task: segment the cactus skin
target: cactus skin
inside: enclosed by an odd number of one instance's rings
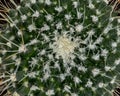
[[[98,0],[91,1],[93,0],[26,0],[24,1],[22,0],[20,6],[17,6],[17,10],[11,10],[8,17],[9,23],[5,30],[0,32],[0,62],[2,71],[1,76],[4,80],[3,84],[6,84],[6,86],[3,90],[8,90],[15,96],[112,96],[113,91],[119,84],[120,76],[119,78],[120,56],[119,46],[120,40],[119,24],[120,20],[118,19],[113,19],[110,17],[111,8],[102,1]]]

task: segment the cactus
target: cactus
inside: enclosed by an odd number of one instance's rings
[[[113,92],[115,88],[119,87],[119,83],[120,75],[119,71],[120,57],[119,44],[120,44],[119,19],[115,19],[111,16],[115,16],[117,14],[111,12],[111,7],[107,5],[104,1],[100,0],[21,0],[21,4],[18,6],[14,3],[16,10],[12,8],[6,18],[8,22],[4,29],[0,33],[0,56],[1,74],[0,78],[4,81],[0,84],[5,86],[0,94],[7,90],[14,96],[112,96]]]

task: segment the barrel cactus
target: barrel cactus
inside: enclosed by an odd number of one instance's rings
[[[21,0],[21,4],[17,5],[13,2],[17,9],[11,9],[6,17],[8,23],[0,32],[0,57],[1,73],[0,78],[4,81],[0,84],[5,86],[4,87],[1,92],[1,95],[6,89],[14,96],[112,96],[115,88],[119,87],[120,73],[119,74],[120,66],[120,30],[119,25],[120,19],[116,19],[112,18],[117,14],[112,12],[111,6],[108,6],[104,1],[100,0]]]

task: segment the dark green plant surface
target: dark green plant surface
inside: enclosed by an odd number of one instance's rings
[[[9,23],[5,30],[0,32],[0,58],[1,70],[3,70],[0,77],[4,79],[3,84],[7,84],[3,91],[6,89],[12,92],[14,96],[111,96],[115,88],[119,86],[120,74],[119,72],[120,68],[120,31],[119,24],[120,20],[110,17],[111,7],[107,5],[104,1],[100,0],[22,0],[20,6],[17,6],[17,10],[11,10],[8,16]],[[111,16],[116,15],[115,13]]]

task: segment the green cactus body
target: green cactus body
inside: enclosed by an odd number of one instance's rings
[[[3,83],[7,86],[2,90],[4,91],[6,89],[12,92],[13,96],[112,96],[113,89],[119,86],[120,74],[119,72],[120,68],[119,63],[120,65],[120,49],[120,38],[119,19],[112,19],[112,17],[109,17],[111,8],[107,4],[101,0],[24,0],[26,1],[21,0],[21,5],[17,6],[17,10],[11,10],[7,18],[9,22],[8,26],[0,32],[0,62],[2,71],[1,78],[5,79]]]

